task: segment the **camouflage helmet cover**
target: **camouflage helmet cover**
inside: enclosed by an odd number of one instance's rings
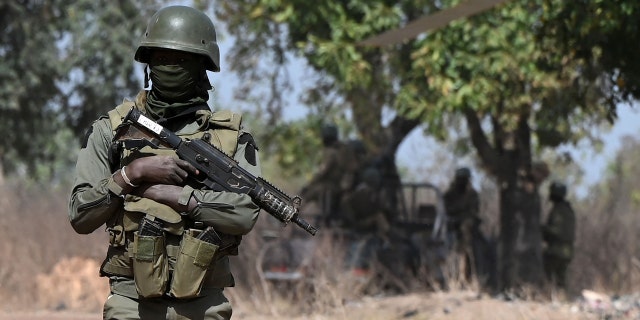
[[[566,197],[567,189],[566,185],[560,182],[556,181],[555,181],[550,184],[549,192],[550,196],[557,198],[562,198]]]
[[[205,57],[206,69],[215,72],[220,71],[220,53],[217,43],[215,27],[209,17],[199,10],[185,6],[170,6],[161,9],[153,15],[140,41],[135,54],[135,60],[144,63],[149,63],[149,49],[158,48],[177,50],[201,55]]]

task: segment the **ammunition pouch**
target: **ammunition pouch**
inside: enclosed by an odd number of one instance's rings
[[[199,237],[205,232],[197,229],[189,229],[183,235],[180,247],[174,268],[170,286],[169,294],[176,298],[192,298],[198,296],[202,288],[206,274],[213,261],[219,248],[218,244],[208,242]]]
[[[169,276],[169,272],[168,257],[166,253],[165,236],[161,224],[144,218],[141,223],[140,230],[134,233],[133,258],[132,262],[134,279],[137,291],[140,296],[146,298],[159,297],[165,293]]]
[[[170,246],[171,241],[166,237],[175,237],[162,228],[162,223],[144,217],[140,222],[139,230],[133,232],[133,242],[131,247],[132,257],[132,274],[138,296],[145,298],[159,297],[167,294],[175,298],[182,299],[198,297],[204,285],[213,281],[211,270],[215,267],[217,260],[227,255],[237,254],[237,247],[240,242],[240,237],[222,234],[218,234],[213,228],[209,227],[204,230],[196,229],[188,229],[184,231],[180,239],[179,248]]]

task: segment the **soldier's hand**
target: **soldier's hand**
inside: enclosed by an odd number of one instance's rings
[[[137,185],[146,183],[153,184],[184,185],[189,175],[198,175],[198,170],[186,161],[170,156],[150,156],[136,159],[126,166],[126,173],[132,183]]]
[[[183,188],[175,185],[157,184],[144,184],[134,190],[131,194],[150,199],[169,206],[178,212],[185,212],[194,208],[197,204],[195,199],[190,198],[188,203],[185,205],[179,203],[179,198]]]

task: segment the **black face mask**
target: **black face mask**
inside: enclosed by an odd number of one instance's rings
[[[152,83],[152,88],[147,100],[147,110],[157,118],[168,117],[179,112],[182,108],[201,103],[206,103],[209,97],[207,92],[211,87],[204,68],[200,61],[196,60],[190,60],[180,64],[168,65],[150,65],[150,76]]]
[[[196,96],[203,91],[201,87],[202,74],[205,72],[198,60],[190,60],[181,64],[171,65],[156,65],[150,67],[150,75],[153,85],[152,89],[157,97],[167,102],[179,102],[186,101]]]

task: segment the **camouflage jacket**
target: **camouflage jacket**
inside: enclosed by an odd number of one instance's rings
[[[479,197],[477,192],[468,185],[462,193],[456,190],[450,189],[445,192],[444,197],[446,212],[448,216],[454,225],[462,223],[463,221],[477,219],[479,218]]]
[[[559,202],[555,202],[549,214],[547,222],[542,228],[544,241],[546,242],[546,254],[569,259],[573,256],[573,246],[575,238],[576,219],[574,211],[568,201],[560,201]]]
[[[120,167],[114,169],[110,153],[114,133],[114,129],[108,117],[102,117],[94,122],[79,153],[76,165],[75,178],[69,201],[69,219],[75,231],[82,234],[88,234],[104,225],[109,229],[113,226],[115,220],[123,221],[122,214],[128,211],[125,207],[129,196],[125,197],[118,196],[113,190],[113,171]],[[211,225],[218,231],[232,235],[243,235],[249,232],[256,223],[260,209],[248,195],[229,192],[218,192],[202,188],[195,188],[186,185],[183,193],[194,196],[198,200],[198,204],[191,212],[178,213],[175,223],[181,227],[171,231],[177,235],[181,234],[185,220],[202,222],[207,225]],[[122,241],[111,239],[108,253],[102,268],[102,275],[110,276],[115,275],[127,277],[130,269],[130,253],[126,252],[129,237],[126,232]],[[257,177],[261,175],[259,160],[256,153],[250,164],[244,152],[250,147],[248,141],[243,142],[233,141],[234,151],[234,159],[244,168]],[[228,257],[222,257],[213,270],[212,279],[216,278],[211,287],[234,286],[234,281],[229,269]],[[201,130],[201,125],[196,119],[185,121],[181,129],[175,131],[179,135],[188,134]],[[122,266],[122,272],[105,272],[105,266],[110,264]],[[140,94],[135,103],[139,105]],[[239,131],[238,137],[244,133]],[[138,211],[145,211],[138,207]]]

